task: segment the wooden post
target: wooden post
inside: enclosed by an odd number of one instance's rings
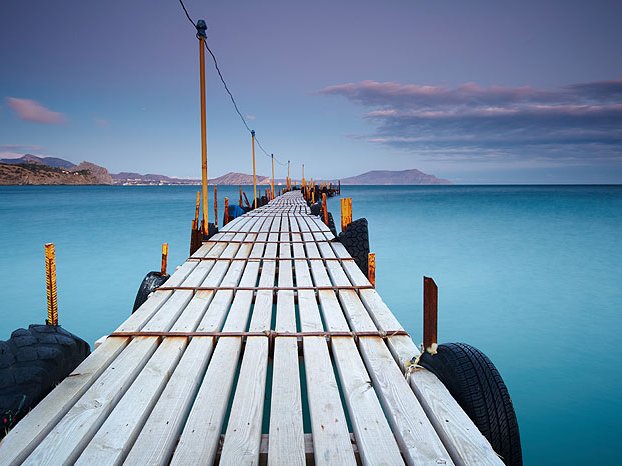
[[[352,198],[341,198],[341,230],[344,231],[346,230],[350,223],[352,223]]]
[[[253,179],[253,185],[254,197],[254,201],[253,205],[256,210],[257,206],[257,190],[256,175],[255,152],[255,131],[253,130],[251,131],[252,141],[252,157]]]
[[[369,254],[368,252],[368,280],[375,289],[376,281],[375,277],[376,273],[376,266],[375,253],[370,252]]]
[[[328,216],[327,201],[327,197],[326,193],[322,193],[322,200],[323,218],[324,222],[327,226],[329,223]]]
[[[315,190],[313,190],[315,189],[311,190],[311,195],[312,203],[315,204]]]
[[[436,354],[437,350],[437,333],[438,311],[438,289],[436,284],[432,278],[426,277],[424,275],[423,316],[423,345],[425,350],[431,354]]]
[[[204,54],[206,34],[206,23],[202,20],[198,20],[196,27],[199,41],[200,77],[201,130],[202,172],[203,213],[203,233],[208,235],[208,220],[209,216],[208,211],[208,198],[207,187],[208,179],[207,156],[206,121],[206,97],[205,74],[205,59]]]
[[[46,324],[56,326],[58,325],[58,310],[57,293],[56,274],[55,251],[54,243],[46,243],[45,246],[46,281],[47,299],[48,316]]]
[[[218,206],[217,191],[217,187],[218,186],[214,185],[214,211],[215,221],[214,219],[215,228],[218,228]]]
[[[163,243],[162,246],[161,270],[161,276],[166,276],[167,274],[167,269],[168,249],[168,243]]]
[[[275,175],[274,166],[274,156],[275,155],[271,154],[272,164],[272,175],[271,192],[271,196],[273,199],[274,195]]]
[[[226,225],[229,221],[229,201],[227,197],[225,197],[224,202],[224,215],[223,224]]]
[[[239,189],[239,206],[242,207],[243,207],[243,201],[242,192],[242,188],[240,184]]]
[[[341,192],[341,187],[340,180],[338,180],[338,193],[340,196]]]

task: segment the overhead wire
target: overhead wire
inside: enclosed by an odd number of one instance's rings
[[[225,80],[215,55],[205,40],[205,46],[213,60],[218,76],[234,107],[235,111],[240,118],[244,126],[250,134],[252,131],[246,119],[240,110],[236,101]],[[287,163],[282,162],[276,157],[275,157],[265,149],[257,137],[255,135],[255,141],[262,152],[269,158],[273,158],[280,166],[286,166]],[[178,0],[189,22],[196,28],[196,24],[191,17],[187,9],[182,0]]]

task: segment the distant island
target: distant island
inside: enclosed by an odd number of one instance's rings
[[[0,159],[0,185],[196,185],[200,184],[200,179],[185,179],[156,174],[142,174],[131,172],[123,172],[111,175],[106,168],[85,161],[77,165],[64,159],[51,157],[39,157],[31,154],[27,154],[19,158]],[[438,178],[433,175],[426,174],[416,169],[398,171],[378,170],[371,171],[355,176],[342,179],[341,183],[347,185],[441,185],[452,184],[447,180]],[[221,176],[209,179],[209,183],[215,185],[250,185],[254,182],[251,174],[231,172]],[[257,175],[257,184],[268,185],[271,181],[269,177]],[[285,184],[285,180],[279,179],[274,181],[279,185]]]
[[[341,184],[348,185],[447,185],[452,183],[449,180],[437,178],[436,176],[427,174],[415,169],[395,171],[383,170],[375,170],[364,173],[360,175],[341,179]]]

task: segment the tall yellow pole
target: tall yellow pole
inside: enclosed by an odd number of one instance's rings
[[[274,162],[274,156],[275,155],[271,154],[272,162],[272,183],[271,188],[272,192],[272,196],[274,199],[274,194],[275,190],[274,189],[275,185],[275,181]]]
[[[290,190],[291,190],[291,186],[290,169],[290,162],[288,159],[288,167],[287,184],[287,189]]]
[[[206,96],[205,73],[205,60],[204,53],[206,34],[206,25],[204,20],[199,20],[196,25],[199,42],[200,78],[201,122],[201,139],[202,161],[202,200],[203,208],[202,212],[203,230],[203,234],[208,234],[209,229],[208,218],[208,185],[207,152],[206,129]]]
[[[257,193],[256,174],[255,153],[255,131],[253,130],[251,131],[252,141],[252,156],[253,178],[254,200],[254,207],[256,210],[257,206]]]

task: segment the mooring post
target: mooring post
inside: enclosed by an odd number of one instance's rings
[[[239,189],[239,206],[242,207],[243,207],[242,187],[240,184]]]
[[[204,20],[198,20],[196,25],[197,37],[199,40],[200,79],[201,129],[202,172],[203,217],[202,222],[203,234],[209,235],[208,210],[208,187],[207,146],[206,123],[206,96],[205,73],[205,57],[204,52],[207,26]]]
[[[352,223],[352,198],[341,198],[341,230],[344,231],[346,230],[350,223]]]
[[[199,218],[200,206],[201,192],[197,191],[196,201],[195,206],[195,216],[193,222],[193,230],[197,230],[199,225]]]
[[[341,184],[339,179],[338,181],[338,193],[340,196],[341,192]]]
[[[215,228],[218,228],[218,206],[217,191],[217,187],[218,186],[214,185],[214,214],[215,218],[214,222]]]
[[[161,275],[163,276],[167,275],[167,270],[168,250],[168,243],[163,243],[162,246],[161,270]]]
[[[57,293],[56,274],[55,251],[54,243],[47,243],[45,246],[46,280],[48,316],[45,324],[56,326],[58,325],[58,310]]]
[[[436,354],[437,350],[437,334],[438,312],[438,287],[432,278],[424,276],[423,315],[423,344],[425,351],[431,354]]]
[[[272,164],[272,178],[271,189],[271,193],[272,199],[274,196],[274,190],[275,180],[274,161],[274,154],[271,154]]]
[[[369,253],[368,254],[368,279],[371,285],[375,288],[376,282],[376,266],[375,253],[371,252]]]
[[[224,225],[228,224],[229,220],[229,201],[227,197],[225,197],[224,202],[224,216],[223,223]]]
[[[322,193],[322,200],[323,218],[324,222],[327,226],[329,223],[328,216],[327,201],[327,197],[326,193]]]

